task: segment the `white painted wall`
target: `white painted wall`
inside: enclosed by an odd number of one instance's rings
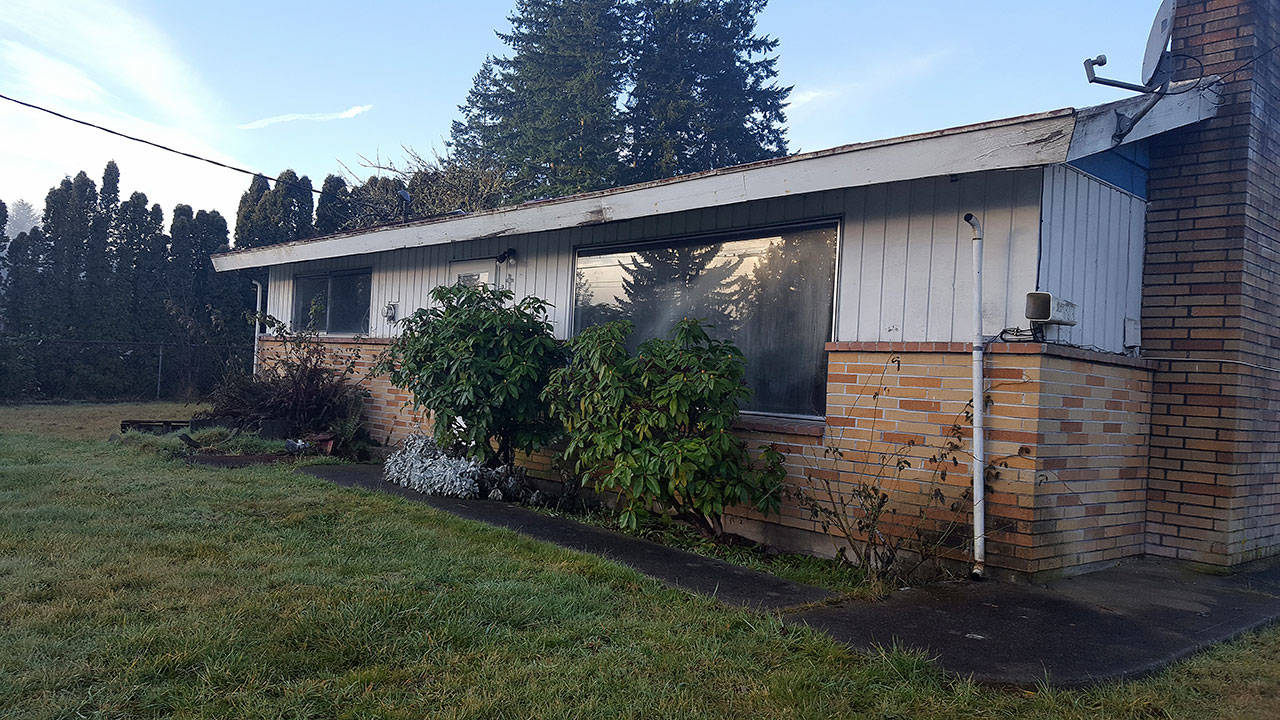
[[[1125,320],[1140,321],[1146,203],[1141,199],[1067,165],[1045,167],[1041,230],[1041,248],[1038,289],[1078,304],[1077,326],[1047,326],[1045,336],[1048,341],[1115,352],[1125,352]]]
[[[598,225],[275,266],[270,269],[269,314],[288,321],[292,303],[292,276],[325,270],[369,267],[373,269],[371,335],[382,336],[393,334],[380,313],[386,302],[397,302],[402,317],[425,305],[430,288],[447,280],[449,262],[495,256],[509,247],[516,249],[516,258],[502,266],[500,276],[520,295],[547,297],[555,306],[552,318],[558,336],[567,337],[570,322],[575,248],[591,245],[627,243],[830,218],[841,220],[835,339],[851,341],[968,341],[970,337],[970,231],[960,218],[968,211],[982,216],[986,232],[984,299],[984,332],[994,334],[1006,327],[1023,325],[1024,294],[1036,288],[1041,221],[1040,198],[1046,179],[1038,169],[987,172],[803,194]]]

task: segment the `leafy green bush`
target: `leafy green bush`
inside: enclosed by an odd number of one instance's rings
[[[548,302],[532,296],[515,303],[512,291],[484,286],[453,285],[436,287],[431,294],[433,303],[401,321],[401,333],[378,364],[376,371],[389,374],[392,383],[411,392],[415,408],[424,408],[432,413],[434,438],[441,447],[463,451],[493,467],[513,464],[515,450],[532,451],[544,446],[558,431],[540,395],[553,369],[564,363],[563,345],[553,338],[551,325],[546,321]]]
[[[727,506],[750,505],[765,513],[777,511],[784,474],[779,453],[765,445],[758,463],[751,461],[744,443],[730,432],[741,403],[751,392],[744,384],[744,357],[733,343],[711,339],[698,321],[686,319],[677,324],[670,339],[654,339],[643,343],[632,357],[625,344],[634,327],[626,320],[587,328],[571,342],[572,361],[554,373],[545,393],[553,415],[563,423],[568,439],[565,454],[585,482],[594,482],[597,488],[619,494],[622,526],[635,528],[638,517],[654,506],[683,517],[709,534],[722,535],[721,517]]]
[[[356,456],[366,440],[361,415],[367,391],[357,384],[355,364],[360,356],[358,351],[341,354],[328,351],[314,332],[292,332],[279,320],[266,316],[266,325],[280,345],[278,351],[268,353],[261,359],[257,374],[251,374],[233,367],[209,396],[210,409],[196,417],[224,420],[240,429],[293,437],[316,433],[334,433],[334,454]]]

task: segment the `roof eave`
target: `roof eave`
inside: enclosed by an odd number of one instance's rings
[[[799,194],[944,175],[1051,165],[1112,148],[1115,112],[1132,112],[1145,101],[1145,96],[1079,110],[1067,109],[846,146],[635,185],[463,215],[431,219],[282,244],[217,254],[212,257],[216,271],[226,271],[575,227]],[[1129,142],[1212,116],[1214,109],[1201,88],[1162,97],[1125,139]]]

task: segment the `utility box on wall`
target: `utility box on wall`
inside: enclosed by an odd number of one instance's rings
[[[1046,292],[1031,292],[1026,295],[1025,315],[1027,319],[1034,323],[1054,325],[1075,326],[1077,322],[1077,306],[1073,303]]]

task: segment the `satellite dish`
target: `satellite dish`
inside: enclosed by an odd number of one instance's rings
[[[1145,86],[1149,88],[1163,83],[1171,73],[1172,69],[1167,50],[1172,34],[1176,0],[1163,0],[1155,16],[1146,47],[1142,68],[1142,79]]]

